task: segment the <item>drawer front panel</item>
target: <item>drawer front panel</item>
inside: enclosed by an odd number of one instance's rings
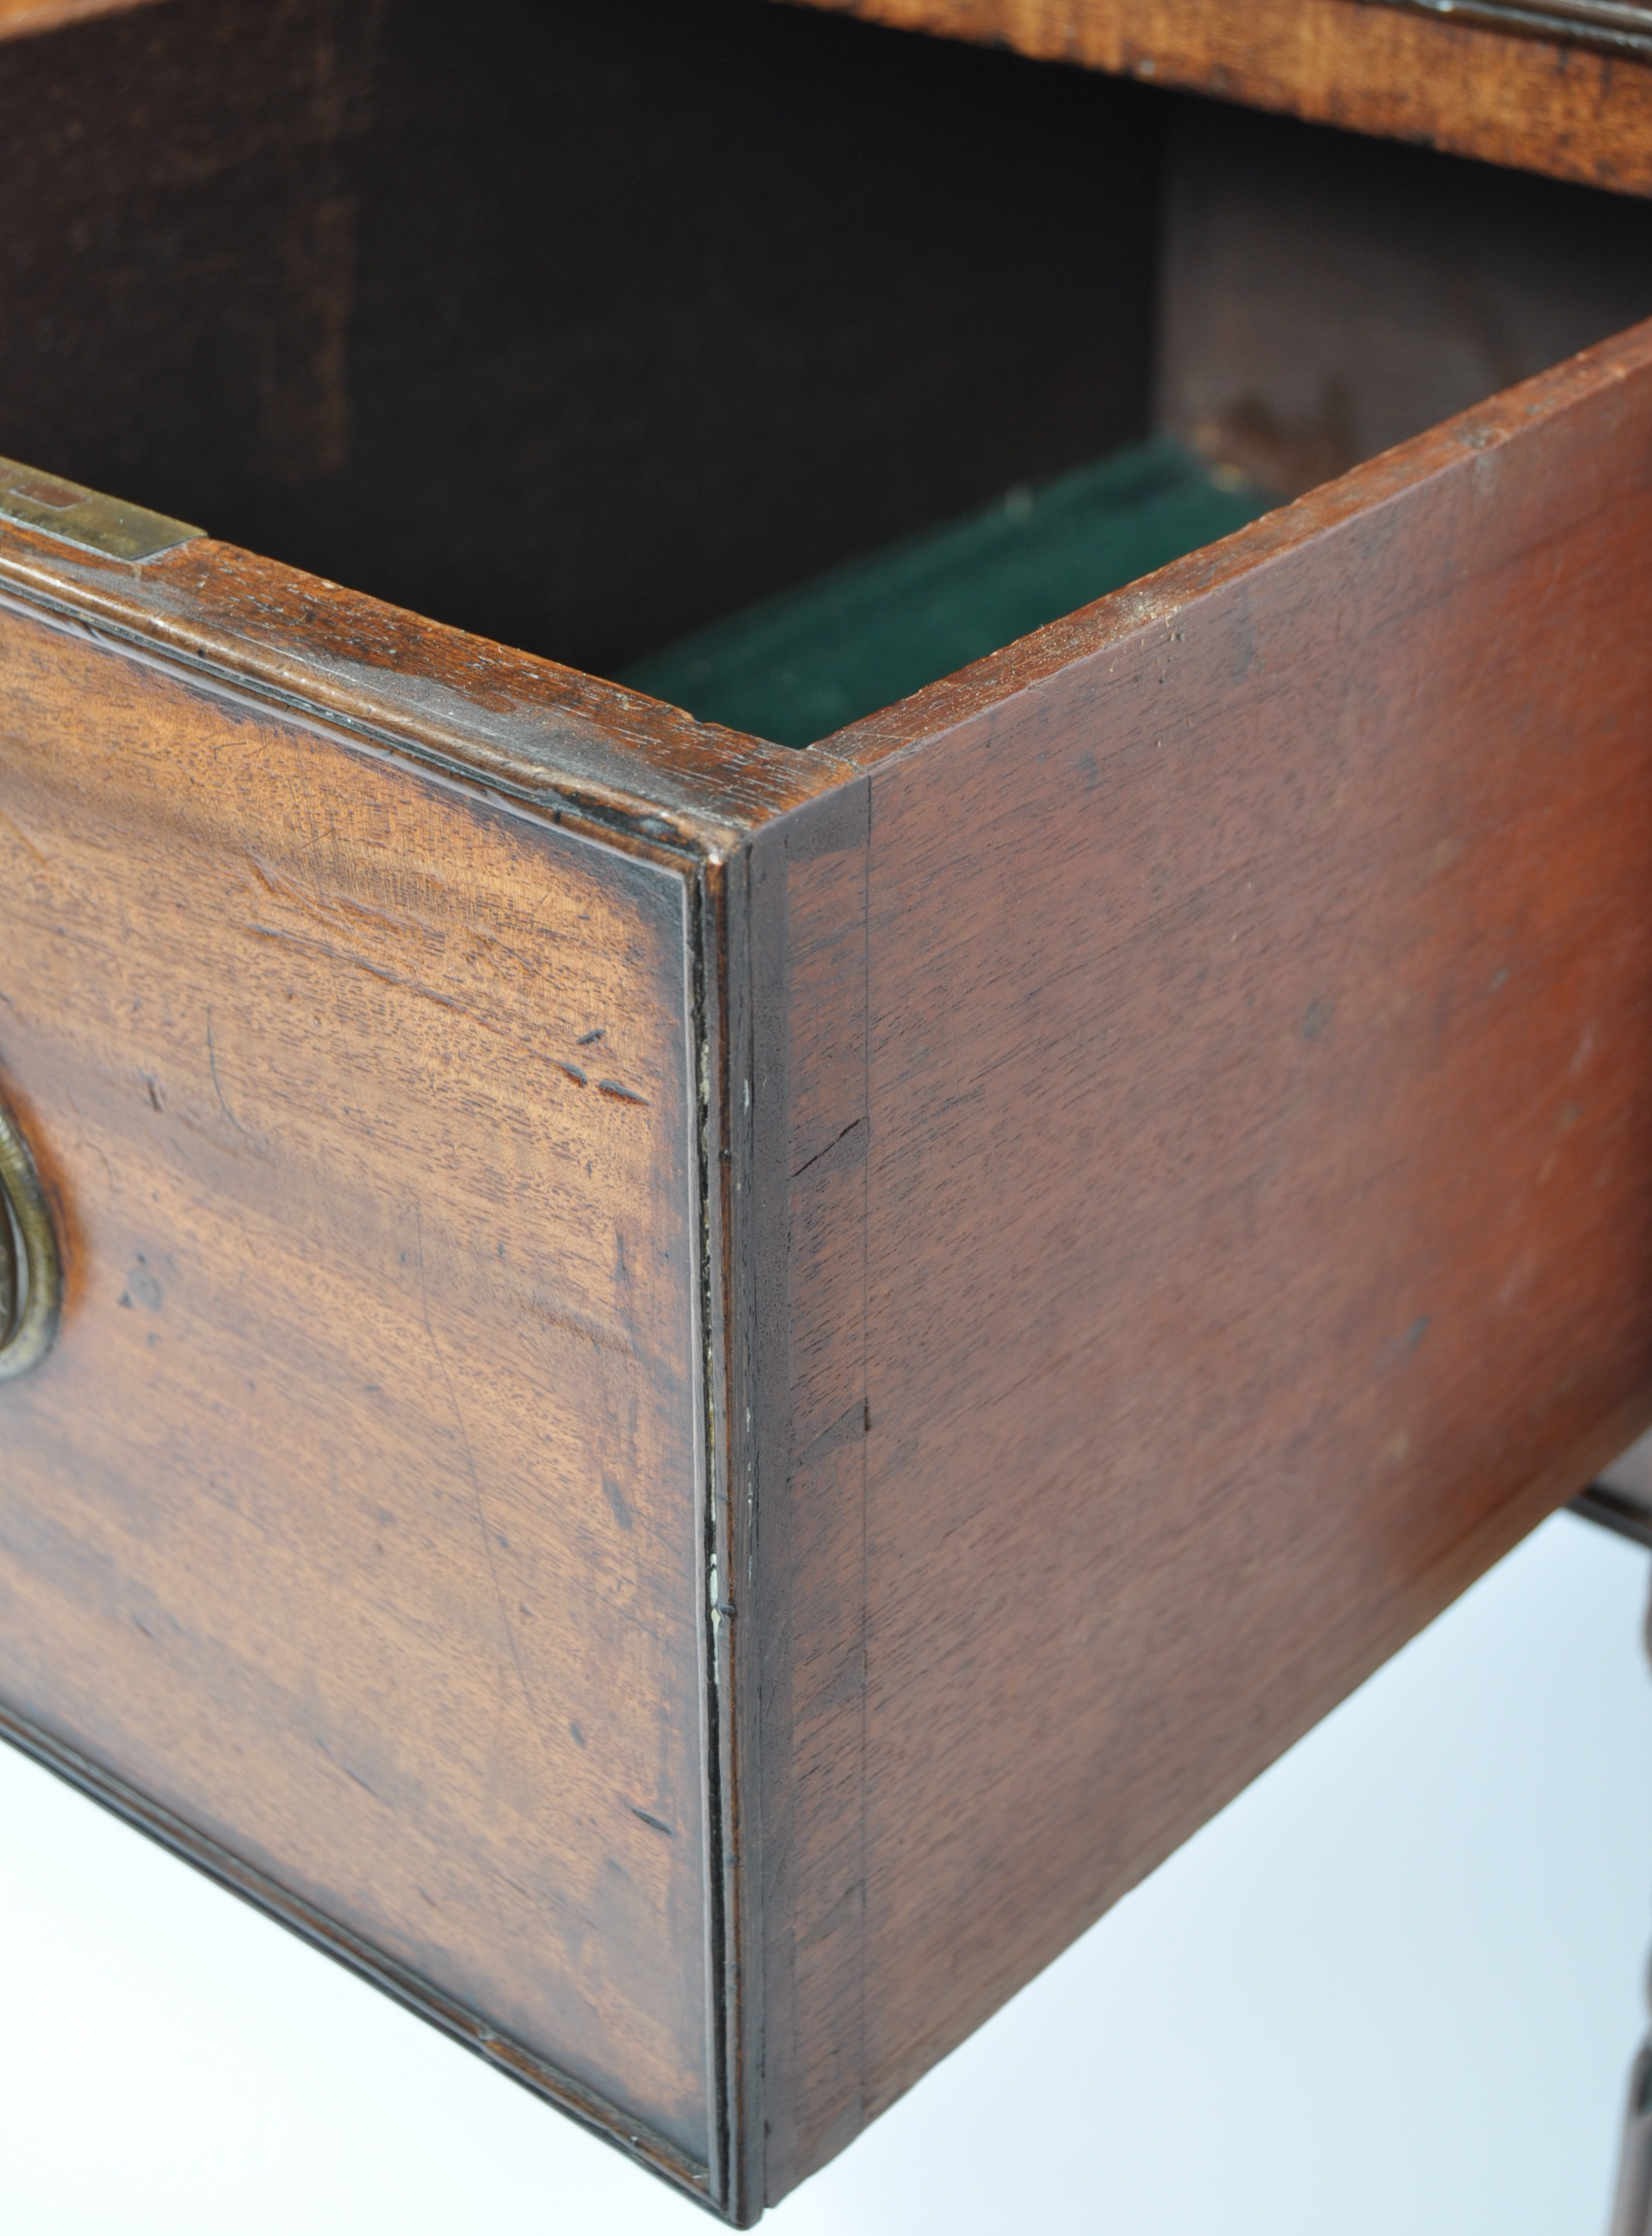
[[[64,1239],[67,1299],[56,1345],[42,1367],[0,1389],[0,1699],[582,2085],[697,2166],[709,2159],[695,1167],[684,876],[77,636],[14,609],[0,617],[0,1091],[32,1144]]]

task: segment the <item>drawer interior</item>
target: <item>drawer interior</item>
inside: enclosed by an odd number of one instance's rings
[[[1652,312],[1652,211],[1642,203],[762,0],[173,0],[0,47],[0,181],[16,222],[0,239],[0,452],[204,525],[211,533],[476,632],[687,699],[694,712],[802,744],[855,713],[1058,614]],[[904,668],[867,653],[940,564],[971,615],[973,635],[909,628]],[[752,681],[750,654],[781,600],[826,680],[813,698]],[[1108,495],[1160,471],[1175,500],[1145,539],[1120,531]],[[694,704],[708,628],[746,684]],[[1045,529],[1077,504],[1091,525],[1053,566]]]

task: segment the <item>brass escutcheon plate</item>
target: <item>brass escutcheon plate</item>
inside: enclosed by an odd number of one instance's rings
[[[135,564],[159,556],[202,536],[200,529],[0,457],[0,517],[101,555]]]
[[[29,1146],[3,1105],[0,1103],[0,1381],[14,1378],[36,1366],[49,1351],[56,1333],[62,1306],[62,1260],[49,1210]]]

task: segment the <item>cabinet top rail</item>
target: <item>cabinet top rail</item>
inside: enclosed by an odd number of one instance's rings
[[[1652,195],[1652,7],[1624,0],[800,0],[892,27],[1008,48],[1032,57],[1073,63],[1334,126],[1636,195]]]
[[[1642,56],[1652,56],[1652,6],[1639,4],[1639,0],[1385,0],[1385,4],[1399,6],[1451,20]]]

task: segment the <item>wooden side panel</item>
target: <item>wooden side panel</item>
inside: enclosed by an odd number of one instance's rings
[[[643,2154],[702,2186],[710,2154],[696,1183],[685,862],[613,852],[512,806],[11,608],[0,621],[0,1088],[28,1128],[62,1212],[70,1286],[57,1350],[0,1403],[0,1701],[130,1784],[596,2097]]]
[[[1652,329],[1642,329],[833,741],[868,770],[865,1487],[822,1489],[845,1531],[865,1501],[865,1791],[816,1767],[798,1724],[789,1850],[817,1905],[848,1873],[824,1867],[858,1811],[865,1856],[862,1964],[842,1962],[830,2015],[796,2013],[797,2052],[817,2093],[787,2180],[886,2104],[1652,1417]],[[832,1603],[842,1555],[806,1545],[793,1508],[794,1668],[806,1663],[799,1608]],[[807,1323],[813,1266],[793,1246],[792,1328]],[[860,1246],[848,1203],[836,1211],[838,1281]]]
[[[765,1916],[761,2193],[771,2202],[842,2147],[861,2127],[865,2016],[865,1926],[866,1298],[867,1079],[867,786],[853,782],[759,834],[754,873],[760,966],[777,992],[759,1049],[758,1154],[780,1165],[760,1241],[769,1338],[759,1395],[769,1471],[760,1487],[760,1621],[764,1628]]]
[[[1353,0],[795,0],[906,29],[998,45],[1045,59],[1076,62],[1302,117],[1629,193],[1652,194],[1652,65]]]

